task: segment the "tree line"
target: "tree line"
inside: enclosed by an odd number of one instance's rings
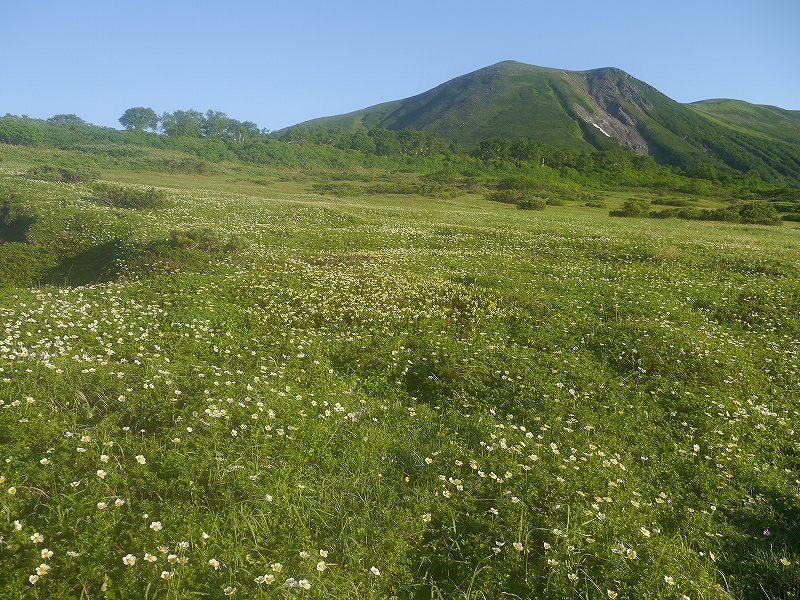
[[[126,110],[119,120],[120,124],[127,130],[149,131],[156,132],[160,131],[171,137],[194,137],[217,138],[238,141],[242,141],[247,138],[259,136],[268,132],[260,130],[256,124],[250,121],[240,121],[231,118],[221,111],[208,110],[205,114],[195,110],[178,110],[172,113],[166,112],[159,116],[152,108],[140,107],[134,107]]]

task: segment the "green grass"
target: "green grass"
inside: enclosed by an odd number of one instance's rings
[[[800,228],[608,217],[630,198],[657,199],[645,192],[594,190],[606,208],[586,208],[581,201],[528,212],[469,193],[440,199],[408,195],[319,195],[310,190],[321,179],[308,173],[220,162],[207,174],[136,171],[126,164],[98,166],[102,180],[122,186],[158,186],[167,195],[163,208],[118,208],[93,201],[90,185],[31,180],[19,175],[48,160],[35,149],[2,148],[2,183],[15,194],[8,206],[23,217],[14,241],[0,247],[10,271],[0,302],[0,584],[7,598],[324,598],[794,598],[800,591],[800,391],[797,355],[800,345]],[[722,202],[694,197],[692,204],[712,209]],[[686,200],[686,194],[662,194],[658,199]],[[358,190],[372,184],[353,178]]]
[[[743,101],[723,99],[725,100],[710,100],[692,103],[689,107],[721,123],[745,133],[752,133],[756,132],[770,139],[786,142],[800,143],[800,111],[785,110],[777,107],[751,104]]]

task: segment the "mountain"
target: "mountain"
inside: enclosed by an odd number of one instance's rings
[[[800,112],[759,106],[737,101],[709,101],[686,105],[676,102],[649,85],[616,68],[604,68],[585,71],[567,71],[505,61],[453,79],[419,95],[377,105],[342,115],[321,118],[299,124],[303,127],[340,127],[349,133],[359,128],[414,129],[434,133],[446,140],[470,146],[491,138],[527,139],[574,150],[602,150],[625,146],[640,154],[653,156],[660,163],[675,165],[690,170],[705,164],[730,167],[743,171],[755,170],[766,180],[800,186]]]

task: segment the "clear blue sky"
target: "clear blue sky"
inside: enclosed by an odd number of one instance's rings
[[[575,71],[614,65],[682,103],[711,98],[732,98],[800,110],[800,0],[495,0],[423,0],[385,1],[239,0],[213,1],[141,0],[0,0],[0,112],[45,119],[58,113],[73,113],[94,124],[120,127],[117,120],[128,107],[146,106],[159,113],[190,109],[223,111],[230,117],[274,130],[316,117],[338,114],[417,94],[458,76],[507,59]]]

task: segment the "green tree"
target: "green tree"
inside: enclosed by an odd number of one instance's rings
[[[144,130],[149,129],[153,131],[157,129],[159,121],[158,116],[153,109],[142,107],[134,107],[126,110],[124,114],[118,119],[124,128],[128,130]]]
[[[375,144],[375,153],[382,156],[393,156],[401,153],[401,147],[397,139],[397,134],[394,132],[383,128],[379,128],[370,131],[369,134],[372,138]]]
[[[21,118],[8,114],[4,117],[0,118],[0,143],[17,144],[33,144],[43,140],[43,133],[41,128],[36,124],[42,122],[29,119]]]
[[[357,129],[352,135],[349,145],[351,149],[361,152],[365,154],[374,153],[376,149],[375,141],[368,134],[366,129]]]
[[[49,123],[61,125],[86,125],[87,123],[81,118],[74,114],[59,114],[47,119],[48,124]]]
[[[201,137],[203,133],[203,127],[205,123],[205,118],[203,114],[195,110],[191,109],[187,111],[178,110],[173,113],[164,113],[161,118],[162,129],[169,137]]]
[[[202,135],[205,137],[214,137],[227,138],[229,134],[229,129],[231,129],[233,124],[233,120],[227,117],[225,113],[220,111],[208,110],[205,115],[205,119],[201,126]]]
[[[492,160],[507,160],[511,158],[511,142],[505,138],[495,138],[491,140],[481,141],[478,148],[473,149],[470,154],[474,157],[485,161]]]

